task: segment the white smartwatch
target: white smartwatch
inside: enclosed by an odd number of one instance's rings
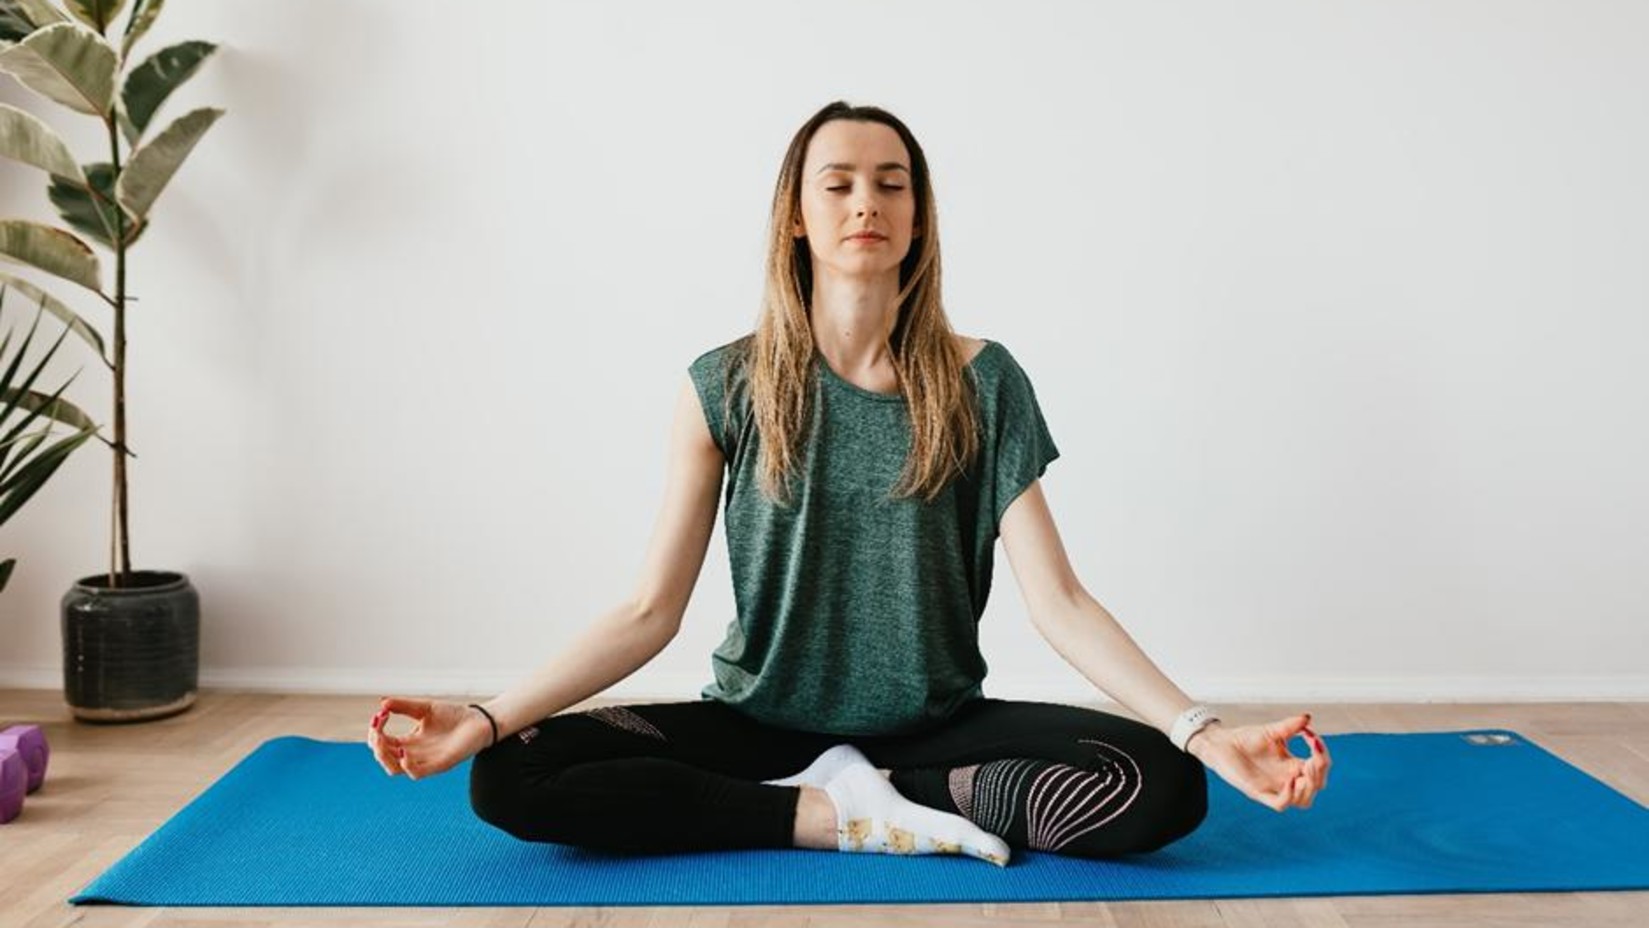
[[[1207,705],[1199,704],[1191,707],[1180,714],[1173,724],[1169,733],[1170,740],[1181,752],[1186,751],[1186,744],[1192,736],[1212,722],[1220,721]]]

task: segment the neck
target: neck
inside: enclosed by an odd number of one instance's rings
[[[894,301],[898,291],[897,272],[874,279],[821,277],[814,280],[810,318],[815,343],[836,371],[845,374],[870,373],[890,366],[888,343],[897,318],[897,308]]]

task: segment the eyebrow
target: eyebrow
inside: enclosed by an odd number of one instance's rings
[[[817,173],[821,173],[831,169],[850,171],[855,169],[856,165],[849,163],[828,163],[821,167]],[[884,162],[876,166],[877,171],[901,170],[909,173],[908,168],[898,162]]]

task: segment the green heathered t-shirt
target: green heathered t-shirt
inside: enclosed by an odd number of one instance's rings
[[[916,498],[885,499],[898,479],[910,446],[909,415],[902,395],[868,391],[839,377],[815,351],[815,416],[823,415],[800,457],[803,463],[787,510],[762,497],[757,470],[759,439],[743,374],[729,363],[749,335],[700,355],[688,368],[712,433],[726,460],[724,519],[737,612],[711,659],[715,679],[700,692],[764,722],[791,729],[853,735],[910,733],[940,723],[967,700],[980,698],[987,665],[978,647],[977,627],[990,591],[998,522],[1010,503],[1059,456],[1028,377],[1002,343],[989,341],[968,365],[980,399],[981,451],[966,477],[955,478],[931,504]],[[723,400],[733,397],[732,415],[724,417]]]

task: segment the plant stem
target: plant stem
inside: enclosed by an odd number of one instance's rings
[[[118,539],[119,561],[111,564],[110,589],[119,588],[119,577],[131,574],[129,551],[126,460],[125,373],[125,301],[126,245],[124,231],[124,211],[117,206],[115,210],[116,290],[114,304],[115,319],[114,362],[115,457],[114,466],[114,510],[116,514],[115,535]],[[119,183],[121,164],[116,121],[112,110],[105,120],[108,132],[115,180]]]

